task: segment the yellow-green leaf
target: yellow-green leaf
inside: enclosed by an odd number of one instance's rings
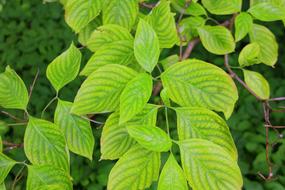
[[[187,8],[185,10],[186,0],[171,0],[171,3],[172,7],[181,13],[188,15],[199,16],[203,15],[207,15],[207,13],[203,6],[198,3],[194,1],[191,1],[191,2]]]
[[[52,166],[45,165],[43,166],[28,166],[28,176],[26,189],[29,190],[73,190],[72,186],[71,177],[62,169]]]
[[[205,48],[210,52],[218,55],[222,55],[230,53],[234,51],[235,49],[235,44],[234,39],[230,31],[226,28],[222,26],[202,26],[204,27],[200,27],[197,29],[202,43]]]
[[[186,60],[173,65],[166,70],[161,76],[162,82],[164,87],[167,88],[167,92],[171,100],[182,106],[191,106],[202,107],[207,108],[213,110],[220,111],[224,113],[226,118],[229,118],[234,108],[235,103],[238,98],[238,93],[235,84],[229,75],[217,66],[198,60],[192,59],[194,60]]]
[[[130,136],[136,140],[140,145],[149,150],[157,152],[164,152],[169,151],[172,145],[172,142],[169,136],[161,129],[157,127],[152,126],[134,125],[129,125],[128,127],[127,125],[127,130]]]
[[[22,79],[18,76],[16,72],[8,66],[7,65],[5,72],[0,74],[0,106],[10,109],[18,109],[25,110],[27,106],[28,102],[28,93],[25,85]]]
[[[267,81],[260,73],[252,71],[247,70],[243,70],[245,82],[260,98],[264,99],[268,99],[270,96],[270,87],[268,82]]]
[[[128,83],[122,93],[120,97],[120,124],[121,124],[128,121],[134,117],[137,114],[142,111],[145,106],[149,100],[150,97],[152,93],[152,88],[153,84],[151,75],[145,73],[141,73],[129,82]]]
[[[281,20],[285,19],[285,7],[283,7],[269,1],[270,2],[267,2],[259,3],[251,7],[248,11],[251,14],[256,18],[262,21],[272,21]]]
[[[98,16],[97,18],[92,21],[86,26],[81,30],[80,31],[78,34],[78,41],[84,46],[88,45],[87,44],[87,42],[91,35],[93,31],[97,28],[102,25],[101,20],[101,18],[100,20]]]
[[[238,62],[239,60],[239,65],[242,67],[248,66],[261,63],[260,59],[259,61],[260,51],[260,47],[258,43],[257,43],[254,42],[249,44],[243,48],[239,55]]]
[[[119,125],[119,118],[120,116],[118,111],[110,115],[107,120],[103,128],[101,139],[101,159],[108,159],[112,160],[117,159],[124,155],[131,147],[135,142],[129,135],[126,128],[127,125],[141,125],[154,126],[156,125],[156,121],[158,106],[153,105],[151,104],[147,104],[144,109],[131,120],[123,124]]]
[[[98,16],[101,11],[103,4],[104,0],[68,0],[66,4],[65,5],[65,19],[68,25],[77,33],[81,31],[84,27],[88,25],[89,22],[93,20],[96,16]]]
[[[203,108],[193,107],[187,108],[177,108],[175,109],[177,116],[177,127],[179,139],[180,141],[193,138],[196,138],[208,140],[218,145],[219,145],[231,155],[233,159],[237,160],[237,151],[235,145],[228,127],[226,122],[219,116],[215,113],[207,109]]]
[[[2,153],[0,151],[0,184],[2,184],[10,171],[16,163],[16,162],[8,157]]]
[[[190,186],[194,190],[210,190],[214,189],[219,190],[240,190],[243,183],[241,173],[238,166],[236,161],[221,147],[209,141],[200,139],[194,139],[185,140],[178,143],[179,144],[183,169],[185,173]]]
[[[278,44],[274,35],[269,29],[264,26],[256,24],[253,25],[253,29],[250,33],[250,41],[258,43],[260,47],[260,53],[259,60],[263,63],[270,66],[274,66],[277,61],[278,55]]]
[[[242,0],[202,0],[202,3],[204,6],[210,13],[218,15],[226,15],[236,13],[240,11],[241,10]]]
[[[188,187],[185,175],[183,171],[177,162],[175,158],[172,153],[171,153],[161,172],[159,179],[158,186],[157,190],[188,190]]]
[[[129,30],[132,28],[135,23],[138,13],[139,9],[137,0],[106,0],[104,1],[103,14],[103,23],[104,25],[109,24],[116,24],[124,27],[128,29]]]
[[[89,39],[88,39],[86,43],[88,48],[92,51],[94,52],[101,48],[102,46],[116,41],[120,41],[124,40],[129,41],[133,41],[133,38],[129,31],[125,28],[117,25],[111,24],[107,25],[105,25],[97,28],[91,35]]]
[[[71,112],[78,115],[83,115],[93,113],[102,113],[115,111],[119,106],[119,100],[120,96],[126,85],[129,81],[137,75],[135,71],[125,66],[114,64],[110,64],[103,66],[98,69],[88,76],[88,78],[84,81],[79,90],[75,98],[73,106]]]
[[[80,68],[81,58],[82,56],[80,51],[75,47],[73,43],[72,43],[68,49],[52,61],[47,68],[46,74],[48,79],[51,83],[57,92],[63,87],[67,84],[75,79],[78,74]]]
[[[156,152],[149,151],[143,148],[139,145],[135,145],[122,157],[119,160],[112,169],[109,175],[107,188],[110,190],[117,190],[140,189],[145,189],[151,186],[152,182],[157,180],[158,178],[161,160],[160,162],[160,153]]]
[[[140,20],[137,29],[135,38],[134,47],[134,51],[135,57],[140,65],[148,72],[152,72],[158,61],[160,53],[159,40],[153,28],[145,21],[141,19]]]
[[[66,140],[69,150],[70,150],[75,153],[83,156],[92,160],[94,146],[95,142],[91,127],[89,121],[78,116],[74,115],[73,116],[70,112],[72,105],[72,103],[66,101],[58,100],[57,108],[56,109],[54,119],[55,123],[59,126],[62,132],[65,136]]]
[[[162,48],[170,48],[174,46],[177,41],[178,37],[176,29],[176,25],[174,15],[176,15],[172,13],[170,9],[170,2],[165,0],[161,1],[160,1],[158,5],[153,9],[152,10],[150,14],[148,15],[147,20],[153,28],[155,31],[159,39],[159,47]]]
[[[253,21],[252,17],[248,13],[242,12],[236,17],[235,22],[235,41],[237,42],[244,38],[252,29]]]
[[[69,171],[69,155],[66,145],[65,138],[61,132],[58,126],[48,121],[43,120],[32,117],[29,117],[29,122],[27,126],[24,138],[24,150],[27,157],[32,164],[39,166],[46,165],[50,165],[64,169],[65,171]]]
[[[0,135],[0,152],[4,151],[3,150],[3,148],[2,137]]]
[[[127,40],[123,40],[121,41],[117,41],[104,45],[98,50],[93,55],[89,60],[83,70],[81,71],[80,75],[84,75],[87,76],[89,75],[97,69],[105,65],[109,64],[113,64],[128,65],[134,62],[135,58],[134,59],[133,41]]]

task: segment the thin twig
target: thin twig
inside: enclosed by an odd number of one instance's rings
[[[32,83],[30,87],[29,96],[29,102],[32,95],[33,91],[33,90],[39,75],[40,71],[39,66],[36,73],[36,74]]]
[[[86,117],[84,116],[80,116],[81,118],[89,121],[95,124],[103,125],[104,123],[105,122],[100,122]]]
[[[12,187],[11,189],[14,190],[18,181],[22,178],[24,174],[23,171],[25,167],[25,166],[24,164],[18,172],[13,182]]]
[[[44,114],[46,110],[54,101],[58,99],[58,95],[57,95],[52,99],[51,99],[49,103],[46,105],[41,114],[41,118],[45,117],[44,116]]]
[[[276,98],[272,98],[267,101],[285,101],[285,97],[278,97]]]
[[[147,3],[144,2],[140,3],[141,6],[146,8],[153,9],[156,5],[156,3]]]
[[[1,113],[7,116],[16,121],[23,122],[25,122],[25,120],[17,117],[5,111],[1,111]]]

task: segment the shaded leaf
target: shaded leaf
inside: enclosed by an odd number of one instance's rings
[[[10,171],[16,163],[16,162],[8,157],[2,153],[0,151],[0,184],[2,184]]]
[[[101,21],[102,20],[97,17],[97,18],[92,21],[86,26],[81,30],[80,31],[78,34],[78,41],[84,46],[88,45],[87,44],[87,40],[88,41],[93,31],[97,28],[102,25]]]

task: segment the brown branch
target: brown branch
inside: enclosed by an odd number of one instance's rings
[[[9,151],[17,148],[22,148],[24,144],[23,143],[17,144],[18,143],[13,143],[6,141],[2,141],[3,145],[7,147],[3,150],[5,151]]]
[[[276,98],[272,98],[267,101],[285,101],[285,97],[278,97]]]
[[[142,2],[141,1],[140,6],[150,9],[152,9],[158,4],[156,3],[148,3]]]
[[[32,83],[30,87],[29,96],[29,101],[31,97],[33,92],[34,87],[38,78],[40,71],[38,67],[36,74]]]

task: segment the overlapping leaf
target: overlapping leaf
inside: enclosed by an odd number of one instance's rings
[[[259,44],[260,48],[260,53],[259,60],[263,63],[270,66],[274,66],[277,61],[278,55],[278,44],[274,35],[269,29],[264,26],[256,24],[253,25],[253,29],[250,33],[250,38],[251,42],[255,42]]]
[[[58,126],[50,122],[36,118],[30,117],[28,125],[25,133],[24,140],[24,150],[27,157],[32,164],[37,165],[51,165],[57,167],[62,168],[66,171],[69,171],[69,159],[68,152],[66,146],[65,138],[61,132]]]
[[[146,71],[151,72],[154,68],[158,61],[160,53],[159,40],[153,28],[145,21],[141,19],[139,22],[136,33],[134,45],[134,53],[136,58],[138,62]]]
[[[234,51],[235,47],[235,43],[232,35],[230,31],[224,27],[222,26],[202,26],[204,27],[200,27],[197,29],[202,43],[205,48],[210,52],[215,54],[222,55],[230,53]]]
[[[153,9],[152,10],[150,14],[147,18],[147,20],[153,28],[155,31],[159,39],[159,47],[162,48],[170,48],[174,46],[177,41],[178,37],[177,34],[175,21],[173,12],[172,14],[170,8],[170,3],[171,2],[163,0],[165,1],[160,1],[160,3]]]
[[[270,96],[270,87],[268,82],[267,81],[260,73],[252,71],[247,70],[243,70],[244,76],[245,81],[246,83],[260,98],[264,99],[268,99]]]
[[[235,103],[238,99],[238,95],[236,87],[233,81],[228,74],[218,67],[208,63],[198,60],[192,59],[194,60],[187,60],[173,65],[166,70],[161,76],[162,82],[164,87],[167,88],[167,92],[171,100],[182,106],[191,106],[204,107],[213,110],[220,111],[224,112],[226,118],[229,118],[233,110]]]
[[[133,26],[135,23],[138,13],[139,8],[138,5],[138,1],[136,0],[107,0],[104,2],[103,15],[103,23],[104,25],[109,24],[116,24],[124,27],[130,30]]]
[[[46,73],[47,77],[57,92],[63,87],[70,82],[75,79],[78,73],[80,68],[81,58],[82,56],[80,51],[75,47],[73,43],[72,43],[69,48],[68,50],[67,50],[52,61],[47,68],[47,69]]]
[[[97,28],[102,25],[101,20],[101,18],[100,20],[98,16],[97,18],[92,21],[86,26],[78,33],[78,40],[82,45],[86,46],[87,44],[87,42],[91,35],[93,31]]]
[[[101,48],[102,46],[112,42],[125,40],[128,41],[133,41],[133,38],[129,31],[125,28],[117,25],[112,24],[108,24],[97,28],[91,35],[89,39],[88,39],[86,43],[88,48],[92,51],[94,51],[94,52]]]
[[[59,100],[56,108],[54,121],[58,125],[65,136],[68,147],[71,151],[75,153],[83,156],[88,158],[92,160],[93,151],[95,142],[90,124],[90,122],[78,116],[74,115],[73,116],[70,112],[72,105],[72,103],[70,102]]]
[[[187,108],[176,108],[175,110],[177,114],[177,125],[179,140],[184,140],[194,138],[199,138],[203,139],[208,140],[222,147],[231,155],[233,159],[237,160],[237,151],[233,140],[226,122],[215,113],[211,111],[204,108],[192,107]]]
[[[157,127],[152,126],[134,125],[129,125],[128,127],[127,125],[127,130],[130,136],[136,140],[140,145],[149,150],[157,152],[165,152],[171,149],[172,143],[170,137],[161,129]]]
[[[253,21],[252,17],[247,13],[243,12],[236,17],[235,22],[235,41],[237,42],[244,38],[252,29]]]
[[[170,154],[170,155],[162,170],[159,178],[158,187],[157,189],[160,190],[188,190],[188,187],[185,175],[183,171],[177,162],[173,154]]]
[[[223,15],[232,14],[240,11],[241,10],[242,0],[218,0],[220,1],[214,0],[202,0],[202,3],[204,6],[210,13],[218,15]]]
[[[16,162],[8,157],[2,153],[0,151],[0,184],[2,184],[10,171],[16,163]]]
[[[235,160],[223,149],[219,146],[209,141],[200,139],[190,139],[179,142],[182,163],[183,169],[186,175],[188,181],[193,190],[212,189],[223,189],[240,190],[242,187],[242,177],[238,166]]]
[[[3,108],[20,109],[25,110],[27,106],[28,102],[28,93],[25,85],[21,78],[17,75],[17,73],[8,66],[7,65],[5,72],[0,74],[0,106],[5,107]]]
[[[198,16],[203,15],[207,15],[207,13],[203,6],[198,3],[194,1],[191,1],[191,2],[187,8],[185,10],[186,0],[171,0],[171,4],[175,9],[181,13],[183,13],[189,15]]]
[[[260,52],[261,51],[260,48],[259,44],[254,42],[254,43],[249,44],[243,48],[239,55],[238,62],[239,60],[239,65],[243,67],[246,66],[255,65],[253,64],[258,64],[262,61],[259,60]]]
[[[45,165],[47,166],[28,166],[28,176],[26,189],[29,190],[73,190],[70,176],[62,169],[53,166],[49,166]]]
[[[87,76],[102,66],[109,64],[113,64],[128,65],[134,62],[135,58],[134,59],[133,41],[128,40],[125,40],[121,41],[117,41],[104,45],[97,51],[93,55],[89,60],[84,68],[81,72],[80,74],[83,75]]]
[[[68,25],[77,33],[86,26],[87,26],[89,22],[93,20],[96,16],[98,16],[102,8],[103,4],[104,1],[102,0],[68,0],[65,5],[65,19]]]
[[[109,64],[99,68],[95,71],[84,81],[77,94],[75,98],[73,106],[71,112],[79,115],[83,115],[93,113],[99,113],[110,112],[114,111],[118,108],[119,104],[119,98],[122,92],[126,85],[131,79],[135,77],[137,73],[133,70],[125,66],[114,64]]]
[[[135,142],[129,135],[126,128],[127,125],[143,125],[154,126],[156,125],[156,121],[158,106],[153,105],[151,104],[147,104],[144,109],[131,120],[129,122],[119,125],[119,112],[116,112],[110,115],[105,124],[103,128],[101,139],[101,155],[102,153],[101,159],[109,159],[113,160],[119,158],[126,153]]]
[[[248,11],[250,13],[256,18],[262,21],[270,21],[281,20],[285,19],[285,7],[280,6],[272,2],[268,1],[268,2],[259,3],[251,7]]]
[[[157,180],[158,178],[160,166],[160,153],[154,152],[149,151],[143,148],[139,145],[135,145],[122,157],[120,159],[115,165],[112,169],[109,175],[107,190],[115,190],[138,189],[144,189],[149,188],[152,182]]]
[[[131,119],[137,114],[141,112],[149,100],[150,97],[152,93],[152,78],[149,74],[143,73],[142,73],[138,75],[127,84],[120,97],[120,123],[123,123],[130,120]]]
[[[183,44],[186,45],[188,41],[192,40],[193,38],[198,37],[198,33],[197,28],[202,27],[205,25],[206,21],[206,19],[202,17],[197,16],[195,17],[188,17],[184,19],[183,18],[179,24],[179,28],[180,34],[181,35],[183,36],[182,40],[186,43]],[[187,39],[184,39],[185,38]]]

